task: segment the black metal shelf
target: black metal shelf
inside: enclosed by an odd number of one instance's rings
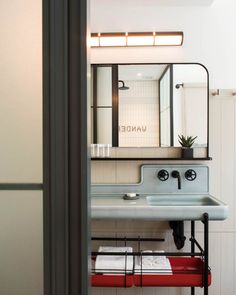
[[[163,242],[164,238],[159,238],[125,237],[93,237],[92,240],[97,241],[103,240],[106,241],[123,241],[125,246],[128,241],[138,241],[138,251],[132,252],[107,252],[95,251],[91,253],[91,257],[93,263],[91,280],[92,286],[101,287],[121,287],[125,288],[134,286],[139,287],[191,287],[191,295],[195,295],[195,287],[203,287],[203,295],[208,295],[208,288],[211,283],[211,271],[208,264],[208,248],[209,230],[208,223],[209,221],[207,213],[203,213],[202,222],[204,225],[204,246],[202,247],[195,238],[195,221],[191,219],[191,235],[189,240],[191,244],[191,248],[190,252],[156,252],[144,253],[141,249],[140,243],[146,241],[159,242]],[[146,256],[167,256],[169,260],[172,272],[173,273],[162,273],[160,269],[150,269],[151,273],[146,269],[142,269],[142,258]],[[125,260],[125,269],[110,269],[104,268],[106,269],[96,269],[95,262],[98,255],[103,255],[107,256],[111,255],[124,256]],[[132,256],[134,262],[136,257],[141,257],[141,269],[137,271],[133,265],[133,270],[127,269],[127,256]],[[195,246],[199,250],[195,252]],[[175,235],[176,231],[172,234]]]
[[[94,157],[96,158],[91,158],[92,161],[208,161],[212,160],[212,157],[196,158],[189,159],[179,158],[130,158],[126,157],[122,158],[114,158],[108,157],[110,158]]]

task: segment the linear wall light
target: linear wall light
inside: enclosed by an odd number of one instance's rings
[[[140,33],[136,32],[132,32],[128,33],[91,33],[91,47],[119,47],[140,46],[181,46],[183,43],[183,32],[144,32]]]

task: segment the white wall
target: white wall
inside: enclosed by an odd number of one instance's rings
[[[202,66],[196,65],[173,65],[173,98],[174,96],[173,107],[174,113],[173,117],[175,129],[174,132],[174,146],[179,146],[178,139],[178,134],[191,135],[197,136],[194,146],[207,146],[207,132],[206,128],[207,122],[207,98],[208,94],[207,87],[207,74],[206,70]],[[176,89],[175,85],[181,83],[185,86]]]
[[[0,45],[0,182],[16,182],[21,183],[42,182],[42,48],[42,0],[37,0],[0,0],[0,34],[1,38]],[[0,294],[9,295],[43,295],[43,235],[42,192],[8,191],[0,191]]]
[[[124,80],[125,84],[130,89],[123,91],[119,91],[119,147],[140,147],[144,146],[149,147],[154,147],[159,146],[159,119],[158,112],[159,108],[158,101],[158,82],[155,80]]]
[[[236,40],[234,37],[236,34],[236,20],[235,16],[236,6],[236,0],[215,0],[211,6],[203,7],[158,6],[158,2],[141,0],[139,1],[128,0],[124,3],[119,1],[95,0],[91,0],[91,31],[96,32],[131,31],[157,31],[180,30],[184,31],[184,43],[183,47],[169,48],[128,48],[96,49],[91,50],[91,63],[108,62],[198,62],[202,63],[209,69],[210,75],[210,88],[236,88],[235,72],[236,64]]]
[[[110,67],[98,67],[97,70],[97,105],[100,106],[112,106],[112,68]],[[112,144],[112,108],[98,108],[97,111],[97,124],[98,122],[97,131],[97,142],[103,144]]]

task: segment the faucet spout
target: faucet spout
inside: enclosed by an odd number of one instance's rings
[[[180,191],[181,187],[181,179],[179,171],[175,170],[174,170],[171,175],[172,175],[173,178],[177,178],[178,182],[178,188]]]

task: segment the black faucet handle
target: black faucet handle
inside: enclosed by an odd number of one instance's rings
[[[185,177],[188,181],[192,181],[196,179],[197,175],[196,171],[192,169],[188,169],[185,173]]]
[[[162,169],[162,170],[159,171],[157,175],[158,179],[162,181],[166,181],[169,177],[169,174],[167,170]]]

